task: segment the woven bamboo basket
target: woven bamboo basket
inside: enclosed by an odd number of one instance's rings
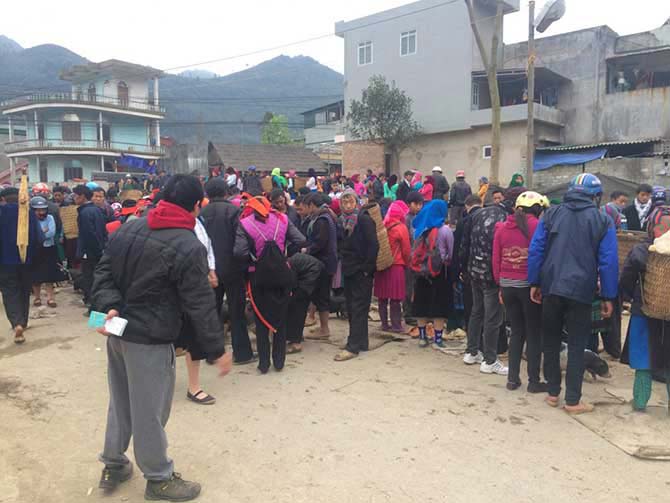
[[[375,203],[363,207],[365,208],[375,223],[377,232],[377,236],[379,244],[379,251],[377,257],[377,271],[383,271],[389,268],[393,265],[393,256],[386,228],[384,225],[381,213],[381,209],[379,205]]]
[[[294,177],[294,189],[297,193],[300,189],[306,186],[307,181],[308,180],[304,178],[300,178],[296,177],[295,179]]]
[[[650,251],[645,274],[642,284],[643,305],[642,309],[645,315],[649,317],[661,320],[670,321],[670,256]]]
[[[617,234],[618,244],[619,272],[623,271],[623,266],[628,255],[634,246],[644,241],[647,237],[647,233],[638,231],[622,231]]]
[[[270,176],[266,176],[261,179],[261,185],[264,193],[268,194],[272,191],[273,187],[272,182],[272,177]]]

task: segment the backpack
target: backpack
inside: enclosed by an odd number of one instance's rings
[[[440,254],[439,248],[437,245],[437,240],[439,229],[435,228],[429,232],[424,234],[414,242],[414,246],[412,251],[410,268],[414,273],[423,278],[430,279],[438,277],[442,270],[444,263]]]
[[[272,239],[266,238],[261,231],[252,220],[251,223],[259,233],[265,243],[263,250],[260,256],[255,259],[255,285],[259,287],[268,288],[292,288],[295,281],[295,276],[287,260],[285,255],[280,249],[276,241],[280,223],[278,219],[274,235]]]

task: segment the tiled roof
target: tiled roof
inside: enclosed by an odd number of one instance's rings
[[[300,146],[264,145],[222,144],[215,145],[210,142],[208,146],[208,166],[218,166],[233,167],[238,170],[244,170],[248,167],[253,165],[260,171],[270,171],[278,166],[282,171],[295,170],[299,172],[307,172],[311,167],[319,171],[325,167],[324,162],[312,151]]]

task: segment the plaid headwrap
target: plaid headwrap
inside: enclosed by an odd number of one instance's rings
[[[649,236],[652,240],[660,237],[670,230],[670,206],[660,206],[653,210],[653,211],[648,219],[648,227],[647,227]]]

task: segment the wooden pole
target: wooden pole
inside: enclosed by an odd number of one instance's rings
[[[22,263],[25,263],[27,259],[27,251],[29,243],[29,201],[27,175],[22,175],[19,191],[18,206],[17,239],[16,240],[20,258]]]
[[[534,109],[535,85],[535,23],[534,19],[535,15],[535,0],[530,0],[529,5],[529,30],[528,53],[528,87],[527,91],[528,99],[527,140],[527,162],[526,185],[530,190],[533,186],[535,146]]]

